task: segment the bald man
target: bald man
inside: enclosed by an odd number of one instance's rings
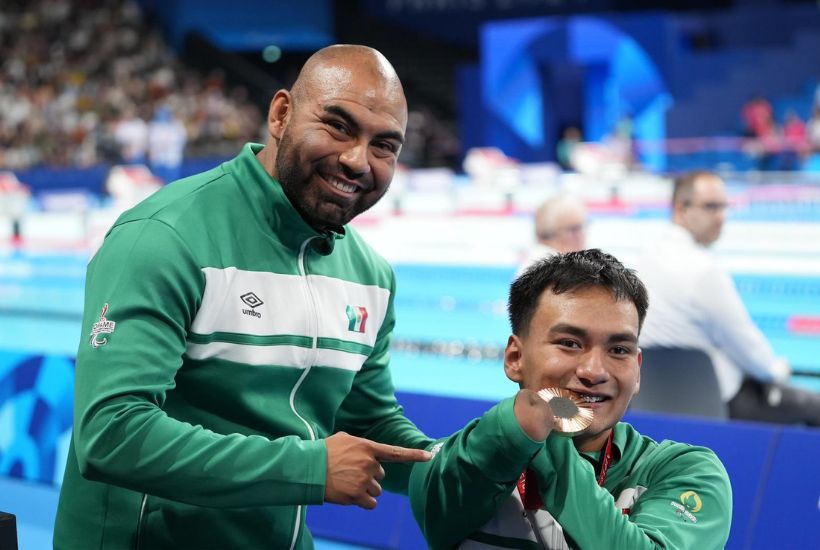
[[[308,60],[291,90],[279,90],[272,99],[267,120],[270,137],[266,145],[247,144],[237,157],[212,170],[169,185],[119,218],[88,266],[82,341],[77,355],[74,426],[54,534],[54,546],[61,549],[182,548],[312,548],[312,538],[305,526],[306,505],[330,502],[373,508],[383,487],[406,493],[409,462],[428,460],[428,439],[406,418],[396,401],[388,365],[388,349],[394,322],[392,269],[346,223],[376,203],[389,187],[404,138],[408,110],[400,81],[391,65],[379,52],[362,46],[340,45],[322,49]]]
[[[558,253],[564,253],[582,250],[586,248],[586,238],[587,212],[583,202],[579,198],[569,195],[558,195],[547,200],[539,206],[534,215],[534,224],[536,243],[528,252],[524,260],[519,267],[518,276],[535,262]]]

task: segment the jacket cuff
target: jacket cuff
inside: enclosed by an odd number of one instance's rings
[[[312,441],[304,441],[303,444],[306,451],[310,457],[311,465],[307,471],[308,478],[305,484],[305,504],[322,504],[324,500],[327,477],[327,449],[324,438]]]
[[[534,455],[544,446],[544,442],[532,440],[524,431],[515,418],[513,405],[516,398],[512,397],[504,400],[485,413],[481,420],[470,435],[470,453],[474,463],[492,479],[499,482],[506,482],[517,479]]]

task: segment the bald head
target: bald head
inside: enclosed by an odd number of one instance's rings
[[[394,68],[382,53],[368,46],[340,44],[326,47],[313,54],[303,66],[291,90],[292,95],[295,102],[320,94],[335,98],[351,87],[351,83],[357,80],[364,80],[375,83],[373,87],[364,91],[363,99],[374,99],[379,96],[388,101],[404,105],[406,112],[406,101],[400,80]]]
[[[586,223],[587,219],[586,208],[581,200],[573,196],[561,195],[547,200],[537,210],[535,216],[535,227],[536,237],[539,242],[559,252],[564,253],[586,249]]]

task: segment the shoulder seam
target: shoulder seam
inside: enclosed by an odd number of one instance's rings
[[[162,220],[155,218],[153,214],[150,216],[126,221],[118,224],[111,229],[129,224],[139,222],[154,222],[162,225],[169,229],[182,244],[191,258],[196,258],[187,242],[179,233],[174,226]],[[200,266],[200,271],[202,267]]]

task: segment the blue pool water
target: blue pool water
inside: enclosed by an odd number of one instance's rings
[[[506,310],[506,295],[515,270],[511,267],[422,265],[395,265],[397,279],[395,339],[399,341],[438,343],[448,346],[478,346],[485,350],[503,349],[509,332]],[[80,326],[83,304],[83,288],[87,258],[83,255],[47,254],[38,255],[15,253],[0,259],[0,350],[73,356],[81,337]],[[820,318],[820,276],[776,276],[735,274],[735,280],[742,298],[754,320],[770,340],[777,353],[787,358],[795,371],[820,374],[820,335],[796,334],[788,330],[788,319],[796,315]],[[497,384],[482,388],[498,377],[483,378],[484,369],[501,368],[498,361],[463,358],[454,359],[404,350],[395,354],[394,369],[398,388],[439,393],[467,373],[472,381],[450,390],[466,397],[496,397]],[[820,390],[820,377],[796,377],[795,382]]]

